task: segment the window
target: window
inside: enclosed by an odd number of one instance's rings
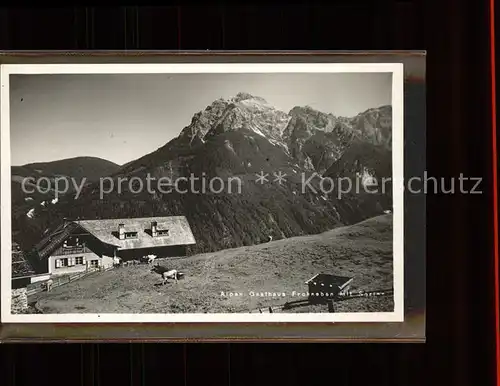
[[[128,239],[133,238],[137,238],[138,234],[138,232],[125,232],[125,238]]]
[[[93,268],[97,268],[99,266],[98,261],[99,260],[91,260],[90,262],[90,266]]]
[[[83,244],[78,237],[68,237],[64,242],[63,247],[68,248],[74,248],[83,246]]]
[[[154,237],[165,236],[169,236],[169,230],[167,229],[157,229],[153,230],[152,228],[151,232],[151,236]]]
[[[83,265],[85,264],[85,260],[83,256],[79,256],[77,257],[73,257],[57,259],[55,262],[55,267],[58,268],[69,267],[77,265]]]
[[[68,258],[63,258],[61,259],[57,259],[55,262],[55,267],[58,268],[68,267],[69,263],[69,262]]]

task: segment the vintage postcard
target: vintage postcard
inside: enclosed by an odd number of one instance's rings
[[[403,63],[174,63],[164,64],[9,64],[1,66],[1,319],[3,323],[196,322],[404,322],[404,244]]]

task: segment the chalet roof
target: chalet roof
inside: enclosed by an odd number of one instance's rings
[[[108,244],[116,246],[120,249],[124,250],[129,249],[150,248],[179,245],[191,245],[196,243],[195,239],[189,224],[185,216],[171,216],[167,217],[157,217],[135,218],[88,220],[74,221],[80,226],[102,242]],[[119,224],[123,224],[125,232],[137,232],[137,238],[121,240],[118,237]],[[168,230],[169,234],[165,236],[152,237],[150,231],[152,222],[156,222],[158,230]]]
[[[40,258],[45,258],[61,245],[64,240],[74,232],[79,229],[87,232],[103,243],[115,246],[122,250],[159,247],[179,245],[191,245],[196,243],[193,233],[185,216],[170,216],[167,217],[125,218],[117,219],[108,219],[86,220],[69,221],[61,225],[53,232],[38,243],[35,248],[38,252]],[[125,232],[137,232],[137,237],[132,239],[119,240],[118,233],[120,224],[123,224]],[[151,222],[156,222],[158,230],[169,230],[168,236],[151,237]]]
[[[306,284],[319,285],[323,285],[329,287],[337,287],[340,289],[342,289],[354,279],[352,277],[340,276],[328,274],[317,274],[306,282]]]
[[[79,227],[77,224],[71,222],[62,224],[51,233],[40,241],[35,247],[38,252],[39,258],[45,258],[57,248],[73,231]]]

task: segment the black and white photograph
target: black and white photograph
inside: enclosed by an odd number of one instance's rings
[[[1,225],[1,321],[11,323],[192,322],[404,322],[403,63],[222,63],[190,64],[43,64],[3,65],[1,75]]]

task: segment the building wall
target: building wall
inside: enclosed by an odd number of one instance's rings
[[[87,268],[91,266],[90,263],[93,260],[97,260],[99,266],[102,265],[102,258],[96,254],[92,252],[86,252],[88,253],[73,254],[57,255],[53,255],[49,257],[48,261],[49,269],[49,273],[53,275],[58,275],[72,273],[81,272],[87,270]],[[83,264],[73,265],[75,266],[60,267],[56,267],[56,260],[61,259],[72,259],[77,257],[83,257]]]
[[[101,259],[101,261],[100,266],[104,268],[109,268],[113,266],[114,262],[114,258],[109,256],[103,255]]]
[[[309,295],[310,293],[309,300],[313,303],[320,303],[326,300],[334,297],[339,292],[338,288],[330,287],[326,285],[322,286],[319,284],[314,285],[311,283],[309,283],[308,287]]]
[[[42,282],[47,280],[50,279],[50,274],[43,274],[41,275],[35,275],[31,277],[31,283],[33,283]]]
[[[15,289],[26,288],[31,282],[30,277],[13,277],[11,281],[11,289]]]
[[[133,249],[125,250],[121,250],[117,251],[117,255],[126,261],[129,260],[137,260],[144,256],[151,254],[158,256],[158,258],[173,257],[179,257],[187,255],[187,249],[185,245],[178,245],[174,246],[170,246],[150,248]]]

